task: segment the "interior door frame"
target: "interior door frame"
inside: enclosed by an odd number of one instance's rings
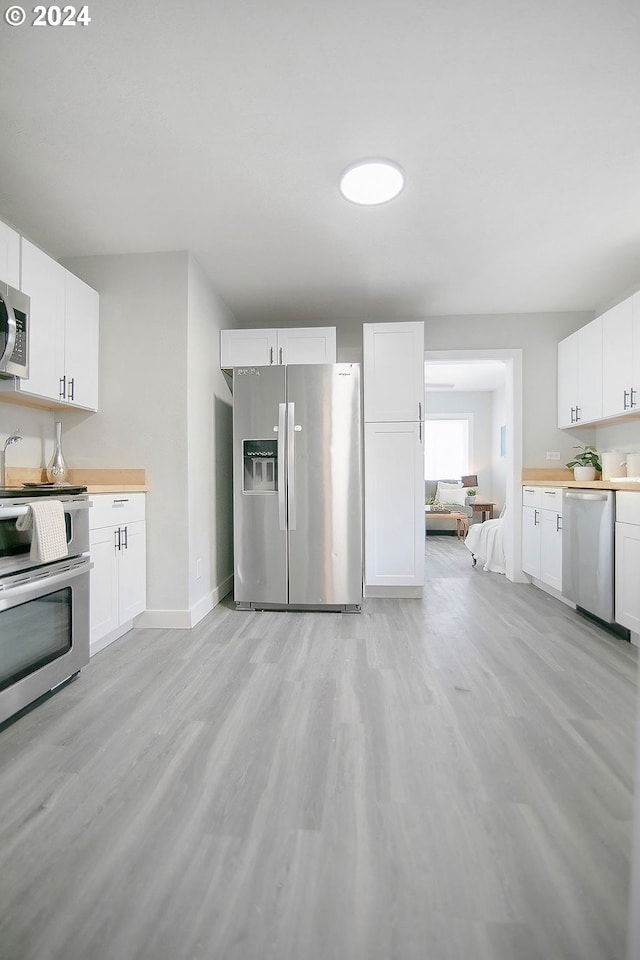
[[[426,362],[447,361],[456,362],[500,360],[505,363],[506,435],[506,476],[507,480],[504,542],[505,548],[506,578],[514,582],[528,582],[521,568],[522,538],[521,495],[523,460],[522,411],[522,349],[426,350],[423,356]]]

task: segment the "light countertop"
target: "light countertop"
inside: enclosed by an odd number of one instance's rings
[[[640,480],[619,480],[615,482],[611,480],[578,481],[574,480],[572,470],[559,468],[555,469],[524,468],[522,472],[522,484],[528,486],[541,486],[548,487],[557,486],[571,488],[610,490],[640,491]]]
[[[131,492],[147,492],[146,470],[129,468],[119,469],[75,469],[71,468],[68,479],[72,485],[86,486],[88,494]],[[40,468],[7,468],[7,482],[11,485],[19,485],[25,483],[47,482],[46,471]]]

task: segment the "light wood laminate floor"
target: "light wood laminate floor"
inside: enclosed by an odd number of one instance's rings
[[[623,960],[625,954],[635,720],[636,650],[536,589],[472,568],[470,554],[455,538],[429,537],[425,600],[367,600],[362,614],[237,612],[227,600],[191,632],[135,630],[96,656],[77,681],[0,733],[0,956],[5,960]]]

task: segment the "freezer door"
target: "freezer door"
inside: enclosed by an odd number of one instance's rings
[[[362,602],[362,496],[360,368],[358,364],[316,364],[287,366],[288,459],[289,465],[288,496],[289,533],[289,603],[307,605],[354,605]]]
[[[285,366],[258,366],[233,368],[233,470],[234,504],[234,599],[240,603],[287,603],[287,564],[285,459],[286,451]]]

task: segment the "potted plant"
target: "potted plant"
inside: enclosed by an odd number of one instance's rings
[[[478,491],[474,488],[468,488],[466,492],[468,503],[474,503]]]
[[[583,482],[595,480],[596,471],[601,471],[602,469],[598,453],[595,447],[588,445],[573,447],[580,452],[573,459],[565,465],[569,468],[573,468],[574,472],[574,480]]]

